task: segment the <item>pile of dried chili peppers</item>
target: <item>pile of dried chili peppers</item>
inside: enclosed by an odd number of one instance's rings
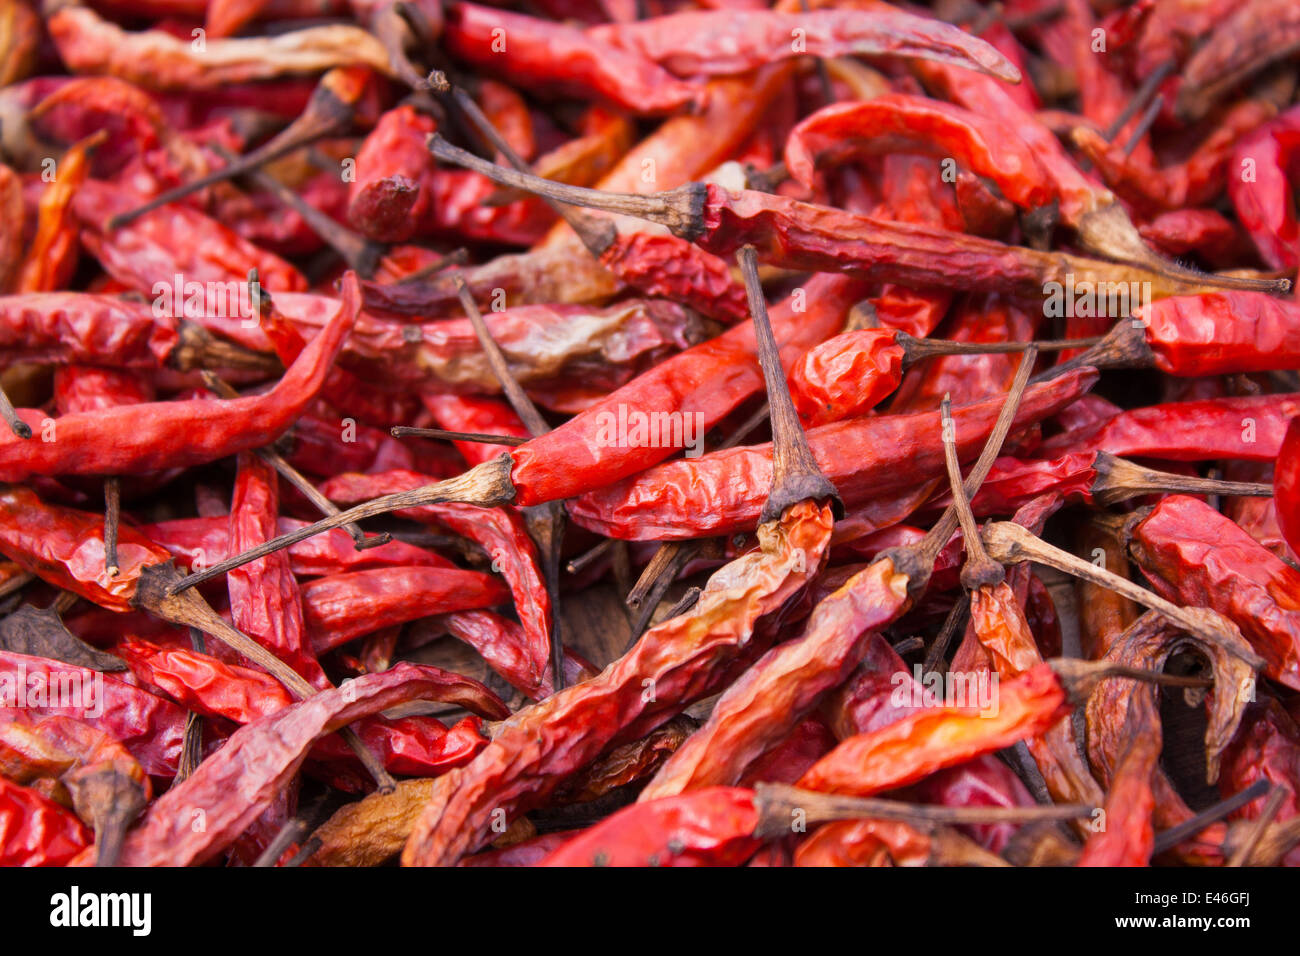
[[[0,0],[0,865],[316,866],[1277,866],[1300,858],[1300,218],[1300,7],[1291,0],[939,0],[929,5],[833,0]]]

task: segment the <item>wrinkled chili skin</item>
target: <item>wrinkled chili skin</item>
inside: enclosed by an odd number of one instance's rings
[[[901,380],[904,351],[891,332],[870,329],[842,333],[809,350],[790,373],[791,396],[805,426],[811,427],[865,414],[891,393]]]
[[[26,442],[7,431],[0,438],[0,479],[22,480],[34,475],[86,474],[117,474],[153,471],[207,462],[244,450],[269,444],[294,422],[318,392],[332,362],[355,319],[361,303],[355,278],[344,283],[344,298],[335,317],[270,392],[258,396],[212,401],[198,399],[125,406],[54,419],[57,441]],[[46,416],[35,410],[23,410],[28,423],[39,433]]]
[[[0,777],[0,866],[64,866],[87,847],[93,844],[94,837],[90,830],[73,814],[32,790]]]
[[[1177,461],[1196,461],[1229,458],[1257,461],[1272,460],[1277,456],[1290,419],[1300,413],[1300,394],[1274,394],[1199,400],[1145,406],[1128,410],[1080,432],[1066,432],[1045,441],[1034,453],[1041,457],[1101,450],[1120,457],[1138,456]]]
[[[504,70],[514,83],[562,90],[580,96],[601,98],[639,115],[674,111],[695,99],[698,88],[679,80],[649,60],[593,40],[578,29],[562,24],[459,1],[448,9],[444,43],[451,54],[488,70]],[[508,38],[503,49],[500,45],[501,30]]]
[[[1155,355],[1157,368],[1168,374],[1190,377],[1287,369],[1300,365],[1300,304],[1253,291],[1230,291],[1187,297],[1171,297],[1147,305],[1134,311],[1135,320],[1143,323],[1146,340]]]
[[[55,713],[67,714],[104,731],[125,745],[148,774],[160,778],[170,778],[175,774],[181,751],[186,715],[184,710],[172,703],[113,677],[69,664],[0,650],[0,673],[8,674],[12,687],[27,687],[26,708],[34,714]],[[53,708],[34,698],[31,693],[38,681],[49,687],[74,678],[82,688],[93,688],[102,678],[103,700],[71,700],[72,706]]]
[[[168,553],[126,525],[119,529],[118,550],[119,575],[110,578],[106,568],[102,515],[44,504],[29,488],[17,485],[0,485],[0,552],[14,560],[27,570],[102,607],[119,612],[130,611],[140,571],[145,567],[168,561]]]
[[[1300,225],[1297,221],[1288,173],[1293,158],[1300,149],[1300,107],[1294,107],[1239,141],[1233,159],[1233,166],[1238,171],[1250,170],[1253,174],[1249,179],[1243,175],[1229,175],[1228,190],[1239,220],[1250,236],[1263,259],[1274,269],[1291,270],[1300,262]]]
[[[677,539],[747,530],[755,525],[771,484],[771,445],[732,448],[698,458],[669,462],[569,502],[569,512],[577,524],[610,536],[633,539]],[[918,479],[943,474],[943,452],[938,412],[851,419],[809,430],[808,441],[821,472],[832,481],[847,506],[859,505],[882,493],[913,485]],[[1078,398],[1096,379],[1096,371],[1086,367],[1028,390],[1015,420],[1021,426],[1057,412]],[[970,457],[982,445],[1003,403],[999,398],[953,410],[959,455]]]
[[[879,730],[849,738],[811,768],[797,784],[801,788],[867,796],[917,781],[935,771],[1044,732],[1068,712],[1067,696],[1059,680],[1046,664],[1037,665],[1017,679],[1000,684],[998,714],[989,715],[976,708],[940,707],[921,709]]]
[[[692,611],[649,629],[630,651],[599,675],[565,689],[511,717],[472,764],[441,778],[402,855],[406,865],[448,865],[483,845],[494,810],[504,808],[508,817],[538,804],[566,778],[628,732],[642,736],[710,689],[710,673],[733,660],[750,638],[760,617],[778,608],[799,591],[823,560],[831,526],[830,511],[805,502],[788,509],[784,522],[763,526],[764,550],[742,558],[716,573]],[[656,691],[652,700],[644,695],[644,680],[653,680]]]
[[[1176,603],[1211,608],[1236,623],[1253,648],[1266,662],[1268,676],[1290,687],[1300,689],[1300,574],[1257,542],[1228,519],[1197,498],[1173,494],[1161,500],[1148,515],[1132,526],[1130,551],[1157,591]]]
[[[563,844],[536,865],[541,866],[726,866],[742,864],[760,845],[752,835],[759,819],[751,791],[742,788],[716,787],[628,806]]]
[[[1300,417],[1296,417],[1289,425],[1274,469],[1274,500],[1277,520],[1284,537],[1293,552],[1300,552]]]
[[[0,297],[0,351],[7,360],[23,358],[32,360],[78,362],[114,367],[153,368],[163,364],[179,340],[174,321],[166,316],[155,317],[149,305],[125,301],[113,296],[54,291]]]
[[[517,504],[528,505],[567,498],[614,481],[658,463],[674,453],[671,442],[624,447],[617,442],[600,442],[602,431],[616,438],[620,405],[630,411],[657,411],[670,406],[707,431],[739,404],[762,389],[762,376],[758,365],[753,326],[747,322],[657,365],[561,426],[512,450],[511,480],[517,490]],[[814,276],[805,287],[807,311],[797,311],[791,298],[770,309],[774,336],[782,347],[782,365],[789,365],[808,348],[835,332],[866,286],[838,276]]]
[[[305,625],[316,653],[321,654],[354,638],[389,625],[443,612],[484,608],[509,602],[509,590],[491,576],[467,570],[417,566],[353,572],[318,578],[302,586]]]

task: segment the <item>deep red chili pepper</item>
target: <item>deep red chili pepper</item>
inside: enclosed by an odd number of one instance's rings
[[[1268,676],[1289,686],[1300,687],[1300,573],[1265,549],[1230,520],[1198,499],[1176,494],[1163,499],[1128,530],[1130,552],[1159,593],[1178,603],[1211,608],[1236,623],[1254,650],[1266,660]]]
[[[175,322],[167,316],[155,317],[148,305],[129,302],[113,297],[64,292],[0,297],[0,349],[7,358],[90,363],[106,366],[148,368],[162,365],[180,342]]]
[[[668,113],[696,99],[699,89],[676,78],[646,58],[613,47],[570,26],[459,1],[448,8],[445,41],[450,53],[478,66],[510,76],[513,81],[533,87],[555,89],[580,96],[601,98],[636,114]]]
[[[1277,520],[1285,539],[1293,551],[1300,551],[1300,417],[1290,421],[1279,452],[1274,470],[1274,502]]]
[[[753,527],[771,482],[771,453],[768,445],[741,447],[661,465],[632,478],[586,494],[568,504],[575,522],[610,536],[638,539],[674,539],[735,532]],[[820,468],[835,485],[846,504],[853,506],[884,492],[903,489],[928,476],[939,476],[943,470],[941,432],[937,412],[853,419],[811,430],[809,441]],[[1096,376],[1092,371],[1077,370],[1066,377],[1029,389],[1015,420],[1020,427],[1065,407],[1090,387]],[[999,398],[953,410],[959,453],[968,458],[984,442],[1003,403]],[[876,450],[864,460],[863,449]]]
[[[155,470],[211,461],[241,450],[263,446],[283,432],[314,398],[361,305],[355,278],[347,281],[337,315],[272,390],[263,395],[224,401],[191,400],[124,406],[50,420],[54,439],[29,443],[10,434],[11,443],[0,437],[0,476],[15,481],[32,475],[107,474]],[[41,413],[31,409],[25,413],[38,434],[46,418]]]
[[[1239,220],[1250,236],[1263,259],[1274,269],[1294,269],[1300,260],[1300,229],[1294,209],[1293,194],[1287,176],[1300,141],[1300,108],[1292,108],[1237,142],[1227,187]]]
[[[76,816],[32,790],[18,785],[0,777],[0,866],[63,866],[92,843],[93,835]]]
[[[1019,81],[1019,71],[997,51],[980,40],[945,23],[883,8],[869,11],[821,10],[807,12],[707,10],[683,12],[651,19],[589,28],[586,35],[657,61],[680,76],[747,72],[782,57],[807,54],[818,57],[865,55],[918,57],[983,71],[1013,83]]]
[[[81,365],[65,365],[56,370],[54,380],[54,392],[55,406],[60,416],[100,410],[122,405],[134,405],[153,401],[156,396],[150,382],[134,372]]]

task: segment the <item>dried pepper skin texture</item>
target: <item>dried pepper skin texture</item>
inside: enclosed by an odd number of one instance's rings
[[[789,732],[825,693],[841,683],[859,663],[872,636],[910,606],[906,574],[898,571],[887,557],[868,566],[814,608],[802,636],[773,648],[741,677],[718,699],[707,722],[677,750],[637,799],[649,801],[703,788],[736,784],[749,764],[759,757],[768,744]]]
[[[70,716],[104,731],[123,744],[149,775],[164,779],[174,776],[180,755],[186,716],[183,708],[114,677],[69,664],[0,650],[0,689],[5,695],[25,693],[26,709],[36,716],[53,713]],[[50,690],[65,686],[77,690],[65,699],[50,697]],[[102,685],[102,697],[97,696]]]
[[[180,339],[173,320],[155,317],[149,305],[125,301],[112,296],[73,292],[50,291],[0,297],[0,351],[7,360],[26,359],[42,361],[79,362],[113,367],[154,368],[163,364]]]
[[[638,22],[607,24],[590,28],[586,34],[659,63],[681,76],[748,72],[780,58],[806,54],[819,57],[871,55],[927,58],[989,73],[1014,83],[1020,80],[1019,70],[993,47],[948,24],[884,8],[870,10],[821,10],[799,13],[770,10],[711,10],[682,12]],[[797,49],[791,38],[802,41]]]
[[[1292,108],[1239,142],[1232,163],[1237,174],[1228,176],[1228,191],[1241,223],[1249,234],[1261,256],[1273,269],[1293,270],[1300,261],[1300,225],[1295,214],[1293,193],[1288,177],[1288,170],[1300,146],[1300,108]],[[1252,174],[1248,177],[1242,174],[1247,170]]]
[[[763,550],[737,560],[714,574],[693,610],[648,630],[630,651],[597,676],[562,691],[512,716],[471,764],[440,779],[402,854],[404,865],[449,865],[482,845],[495,811],[503,808],[508,816],[528,810],[633,726],[647,731],[679,711],[709,687],[709,672],[732,660],[749,643],[758,618],[779,608],[804,585],[820,566],[830,537],[831,511],[805,502],[788,510],[784,520],[760,528]]]
[[[45,504],[24,485],[0,485],[0,551],[14,559],[26,570],[51,583],[112,611],[125,612],[131,610],[140,571],[146,567],[168,561],[169,553],[126,525],[119,530],[118,549],[119,575],[109,576],[105,562],[106,555],[102,515]]]
[[[1279,452],[1274,471],[1274,498],[1277,520],[1286,542],[1294,553],[1300,546],[1300,418],[1295,418],[1289,425]]]
[[[743,401],[761,391],[763,380],[758,364],[752,324],[746,323],[659,364],[564,424],[512,451],[511,481],[517,492],[517,504],[529,505],[567,498],[611,483],[663,461],[677,450],[671,441],[657,445],[601,440],[603,434],[617,438],[618,413],[675,411],[707,431]],[[804,289],[805,312],[792,297],[772,308],[770,316],[774,334],[782,350],[782,363],[788,367],[808,348],[835,332],[849,310],[866,290],[866,286],[844,277],[821,275],[811,278]]]
[[[302,587],[305,626],[315,653],[321,654],[354,638],[390,625],[450,611],[480,609],[506,603],[511,599],[508,589],[488,575],[466,570],[417,566],[408,568],[390,568],[353,572],[315,579]]]
[[[717,866],[740,865],[754,853],[760,842],[752,834],[760,819],[750,789],[715,786],[681,796],[666,797],[629,806],[564,843],[541,861],[538,866]]]
[[[1147,866],[1153,850],[1155,835],[1152,814],[1155,806],[1154,777],[1162,745],[1154,696],[1142,690],[1129,698],[1128,715],[1125,725],[1128,743],[1115,769],[1105,804],[1105,827],[1089,837],[1076,865],[1083,867],[1116,866]]]
[[[449,52],[487,70],[501,70],[512,82],[556,88],[583,96],[600,98],[639,115],[671,112],[694,100],[699,92],[697,87],[679,80],[646,58],[612,48],[569,26],[458,1],[448,11],[445,39]],[[501,44],[502,30],[509,39]]]
[[[1278,455],[1289,421],[1300,412],[1300,396],[1292,393],[1198,400],[1147,406],[1128,410],[1079,433],[1066,432],[1048,439],[1034,453],[1041,457],[1101,450],[1120,457],[1146,457],[1176,461],[1198,461],[1224,458],[1271,462]]]
[[[1015,680],[1001,683],[996,714],[990,715],[972,707],[926,707],[878,730],[848,738],[811,768],[797,784],[800,788],[864,796],[868,796],[918,781],[929,774],[1011,744],[1023,738],[1040,735],[1068,713],[1067,695],[1058,678],[1046,664],[1037,665]]]
[[[807,117],[792,131],[786,145],[785,161],[793,178],[811,187],[816,166],[849,160],[865,155],[899,151],[928,153],[942,159],[954,158],[961,166],[993,180],[1007,199],[1028,210],[1050,203],[1055,194],[1035,154],[1023,140],[1006,135],[998,116],[984,118],[959,106],[917,96],[887,94],[868,101],[832,104]]]
[[[1134,319],[1144,325],[1144,335],[1155,356],[1156,367],[1168,374],[1191,377],[1288,369],[1300,366],[1300,303],[1254,292],[1231,291],[1164,299],[1134,310]]]
[[[1130,551],[1156,590],[1175,603],[1212,608],[1236,624],[1255,651],[1266,661],[1268,676],[1290,687],[1300,688],[1300,573],[1255,541],[1230,520],[1195,497],[1168,495],[1131,529]]]
[[[353,679],[346,687],[329,690],[240,729],[190,777],[154,802],[126,838],[121,859],[122,866],[190,865],[208,860],[240,835],[294,776],[314,742],[357,719],[407,701],[426,697],[480,705],[483,696],[470,689],[462,678],[450,685],[432,670],[399,663],[392,671]],[[198,831],[191,826],[192,810],[204,811],[206,826]]]
[[[73,813],[48,800],[37,792],[0,777],[0,866],[65,866],[93,842],[93,834]]]
[[[693,459],[669,462],[569,502],[569,511],[576,523],[609,536],[632,539],[679,539],[747,530],[755,525],[771,484],[771,450],[769,445],[732,448]],[[941,476],[944,468],[939,414],[929,412],[853,419],[812,429],[808,438],[819,468],[834,484],[847,506],[862,504],[883,493],[913,486],[918,479]],[[1082,368],[1028,390],[1015,422],[1020,427],[1063,409],[1091,387],[1097,372]],[[960,456],[977,454],[1003,405],[1001,397],[956,409],[953,414]]]
[[[37,475],[90,474],[107,475],[153,471],[211,461],[240,451],[269,444],[291,425],[315,397],[360,308],[360,291],[354,278],[344,283],[344,298],[335,317],[272,389],[263,395],[211,401],[198,399],[125,406],[53,420],[54,441],[27,442],[7,432],[0,436],[0,479],[14,481]],[[22,413],[38,434],[47,416],[33,409]]]
[[[901,381],[904,352],[892,332],[877,330],[859,330],[840,334],[809,350],[792,371],[790,377],[791,394],[804,425],[812,427],[866,414],[892,392]]]

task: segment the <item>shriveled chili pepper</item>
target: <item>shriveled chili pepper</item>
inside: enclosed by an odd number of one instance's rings
[[[445,40],[449,53],[484,68],[504,71],[514,80],[534,87],[555,89],[583,96],[599,97],[638,115],[670,112],[696,99],[699,89],[674,77],[651,61],[635,53],[624,52],[573,27],[459,1],[447,9]],[[557,72],[556,63],[564,63],[566,68]],[[501,31],[505,31],[506,43],[500,43]]]
[[[6,688],[6,707],[20,704],[35,717],[53,713],[73,717],[105,732],[125,746],[149,775],[168,779],[175,774],[180,754],[186,712],[170,702],[112,676],[74,665],[7,651],[0,651],[0,675]],[[62,687],[79,689],[80,693],[70,693],[63,699],[51,699],[51,688],[56,692]]]
[[[344,298],[335,317],[274,388],[265,395],[214,402],[198,400],[155,403],[121,407],[52,420],[56,440],[31,443],[14,438],[9,445],[0,440],[0,474],[10,481],[33,475],[84,474],[118,474],[130,471],[146,471],[210,461],[241,450],[265,445],[287,428],[315,396],[360,307],[359,291],[354,278],[344,284]],[[42,428],[43,414],[29,411],[29,423]]]
[[[1223,286],[1288,291],[1290,280],[1256,280],[1155,271],[1147,265],[1116,265],[1063,253],[1050,254],[945,230],[902,225],[753,190],[732,191],[716,185],[699,183],[645,196],[609,193],[549,183],[483,161],[432,134],[429,148],[438,159],[459,164],[507,185],[525,188],[555,200],[646,219],[669,228],[673,233],[721,256],[746,245],[756,246],[768,263],[794,269],[844,271],[864,278],[897,280],[909,284],[1004,292],[1029,297],[1041,296],[1047,282],[1086,281],[1150,283],[1152,297],[1200,292]]]
[[[690,76],[747,72],[782,57],[805,54],[816,57],[873,56],[917,57],[982,71],[1013,83],[1020,81],[1019,71],[994,48],[949,24],[897,11],[879,9],[870,11],[824,10],[796,13],[773,10],[751,11],[713,10],[683,12],[630,23],[611,24],[588,28],[587,35],[658,62],[680,76]]]
[[[1290,687],[1300,685],[1300,573],[1259,545],[1229,519],[1196,498],[1172,494],[1143,515],[1140,511],[1125,532],[1133,557],[1158,591],[1179,603],[1209,607],[1236,623],[1253,647],[1266,661],[1268,676]]]
[[[1034,453],[1042,457],[1099,450],[1118,456],[1138,456],[1175,461],[1194,461],[1232,458],[1256,461],[1273,460],[1278,454],[1289,421],[1300,409],[1300,396],[1288,393],[1157,404],[1133,409],[1075,432],[1067,432],[1045,441]]]
[[[390,72],[389,59],[379,41],[365,31],[350,25],[315,26],[267,38],[214,39],[198,54],[185,42],[157,29],[131,34],[86,7],[70,2],[53,13],[45,22],[65,64],[79,73],[110,73],[152,89],[195,90],[298,73],[311,73],[341,65],[365,65],[382,74]]]
[[[1292,108],[1238,142],[1233,158],[1233,175],[1228,175],[1228,192],[1238,217],[1263,259],[1273,268],[1292,269],[1300,262],[1300,229],[1294,209],[1294,194],[1287,177],[1300,143],[1300,109]]]
[[[239,730],[190,777],[155,801],[126,839],[121,859],[123,865],[180,865],[207,860],[235,839],[266,807],[297,771],[313,743],[352,721],[411,699],[432,698],[491,707],[482,694],[473,692],[462,680],[448,683],[441,671],[400,663],[389,672],[355,678],[345,687],[324,692]],[[206,826],[199,831],[190,827],[191,809],[204,810]]]
[[[101,136],[75,144],[62,158],[58,176],[42,196],[39,208],[37,230],[20,270],[14,290],[19,293],[53,291],[65,286],[75,270],[79,251],[76,221],[71,211],[72,198],[89,173],[89,152],[105,137]]]
[[[1273,475],[1274,498],[1277,520],[1286,541],[1295,552],[1300,544],[1300,417],[1290,422],[1277,457]]]
[[[580,525],[615,537],[669,539],[733,532],[752,527],[770,482],[767,475],[769,452],[767,446],[742,447],[657,466],[635,477],[586,494],[569,504],[570,513]],[[816,460],[849,505],[857,505],[883,492],[901,489],[924,477],[942,473],[942,445],[937,412],[861,418],[814,428],[809,435]],[[1059,391],[1033,387],[1028,392],[1016,420],[1020,428],[1067,405],[1090,387],[1096,374],[1078,369],[1071,380],[1055,379],[1065,386]],[[1003,402],[999,399],[966,406],[953,412],[960,454],[968,456],[987,438]],[[864,462],[863,448],[879,450]]]
[[[33,790],[0,778],[0,864],[8,866],[64,866],[92,843],[93,836],[77,817]]]

